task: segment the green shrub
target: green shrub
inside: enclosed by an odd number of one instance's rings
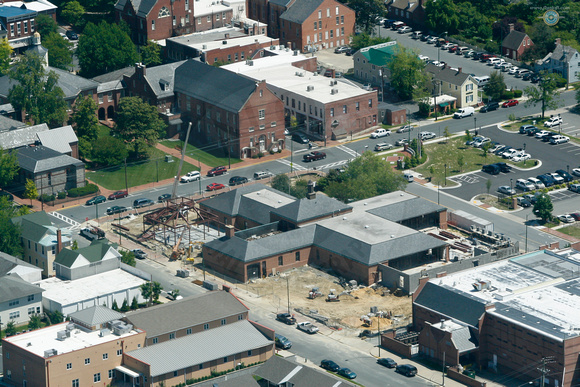
[[[86,187],[74,188],[70,189],[68,192],[68,196],[71,197],[77,197],[89,195],[98,192],[98,186],[94,184],[88,184],[84,186]]]
[[[557,77],[555,81],[558,88],[560,88],[565,87],[567,83],[566,79],[562,77]]]
[[[39,198],[39,200],[45,203],[48,202],[54,201],[55,199],[55,195],[53,194],[42,194]]]
[[[60,191],[62,192],[58,192],[57,198],[59,199],[63,199],[65,198],[67,194],[66,191]]]
[[[514,92],[505,90],[502,95],[502,99],[513,99],[514,97]]]
[[[518,98],[522,97],[523,91],[521,90],[514,90],[514,98]]]

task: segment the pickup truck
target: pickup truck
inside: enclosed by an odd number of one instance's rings
[[[80,230],[80,234],[90,240],[100,239],[104,239],[105,235],[104,231],[96,227],[85,227]]]
[[[297,327],[298,329],[310,334],[314,334],[318,332],[319,330],[319,328],[309,322],[301,322],[297,324]]]
[[[285,323],[288,325],[292,325],[296,323],[296,320],[291,314],[287,313],[279,313],[281,314],[277,314],[276,318],[277,320]]]
[[[303,156],[303,161],[305,162],[309,162],[324,159],[326,158],[326,153],[318,151],[314,151],[310,153]]]

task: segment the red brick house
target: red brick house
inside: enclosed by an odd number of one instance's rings
[[[208,0],[165,0],[151,1],[129,0],[118,0],[115,5],[116,21],[124,20],[129,25],[133,41],[137,44],[146,44],[147,40],[162,40],[170,37],[222,27],[231,23],[233,12],[231,8],[219,2]]]
[[[268,24],[268,35],[274,38],[279,38],[281,43],[293,49],[305,52],[312,48],[321,49],[336,47],[350,43],[350,36],[354,34],[355,12],[345,5],[335,0],[296,0],[292,1],[282,0],[248,0],[248,17]]]
[[[190,136],[197,144],[211,144],[238,158],[250,157],[284,147],[284,107],[282,103],[266,85],[265,81],[257,82],[229,71],[192,60],[188,60],[175,70],[174,90],[176,101],[181,112],[184,122],[192,122],[193,126]]]
[[[425,25],[425,9],[423,4],[423,0],[386,0],[385,4],[387,11],[388,19],[394,19],[405,22],[406,24],[415,28],[423,28]]]
[[[515,60],[520,60],[522,55],[526,49],[530,48],[533,44],[533,42],[529,36],[526,33],[514,30],[514,25],[509,23],[510,32],[504,39],[502,42],[502,55]]]

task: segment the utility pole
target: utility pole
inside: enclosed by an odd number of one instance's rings
[[[444,387],[445,385],[445,366],[446,352],[444,352],[442,368],[442,378],[443,378],[442,382],[442,386]]]
[[[286,277],[287,287],[287,295],[288,309],[288,313],[292,313],[290,311],[290,304],[289,287],[289,277],[287,273]]]
[[[542,363],[541,367],[537,369],[542,373],[540,381],[540,387],[545,387],[545,382],[546,374],[551,371],[547,367],[546,369],[546,365],[550,363],[554,363],[555,361],[553,356],[547,356],[549,357],[544,357],[541,359]]]
[[[377,316],[378,334],[378,355],[380,359],[381,342],[380,327],[380,319],[381,319],[380,315]]]

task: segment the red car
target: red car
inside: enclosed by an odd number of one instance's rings
[[[224,184],[218,183],[211,183],[205,188],[209,191],[213,191],[222,189],[225,187]]]
[[[502,107],[505,108],[515,106],[519,104],[519,101],[517,100],[508,100],[502,104]]]
[[[108,196],[108,200],[112,200],[124,198],[128,196],[128,192],[126,191],[116,191]]]
[[[227,172],[227,168],[224,166],[217,166],[219,167],[215,167],[209,171],[208,170],[207,176],[209,177],[221,175]]]
[[[576,212],[578,213],[570,213],[570,214],[576,221],[580,221],[580,212]]]
[[[457,44],[453,46],[448,49],[449,52],[452,53],[456,51],[457,51],[457,50],[459,46]]]

